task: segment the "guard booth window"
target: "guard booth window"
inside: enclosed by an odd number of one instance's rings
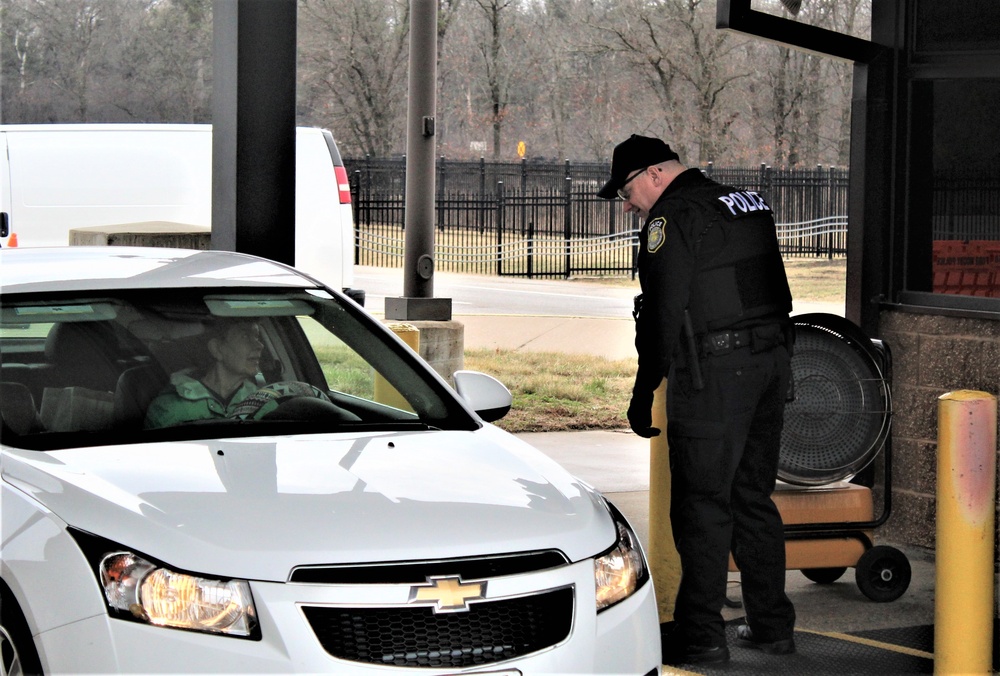
[[[1000,4],[993,0],[963,0],[959,2],[942,2],[938,0],[917,0],[915,4],[916,16],[914,23],[914,49],[917,53],[978,52],[1000,49],[1000,33],[996,28],[1000,23]]]
[[[963,79],[953,80],[914,81],[912,85],[911,152],[908,207],[906,290],[1000,299],[1000,154],[1000,126],[996,125],[995,111],[1000,109],[1000,79]]]

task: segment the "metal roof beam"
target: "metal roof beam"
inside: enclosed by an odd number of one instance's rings
[[[717,28],[748,34],[759,38],[812,53],[858,63],[870,63],[885,47],[870,41],[751,9],[751,0],[717,0]]]

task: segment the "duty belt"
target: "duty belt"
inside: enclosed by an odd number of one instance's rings
[[[750,347],[752,342],[752,332],[749,328],[740,330],[728,330],[707,334],[702,340],[701,345],[702,355],[717,355],[729,353],[735,349],[746,347]]]

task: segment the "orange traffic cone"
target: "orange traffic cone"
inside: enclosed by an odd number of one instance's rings
[[[18,246],[18,242],[16,233],[11,233],[7,245],[10,249]]]

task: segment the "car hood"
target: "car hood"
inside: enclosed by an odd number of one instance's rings
[[[86,448],[45,452],[11,451],[4,460],[3,479],[31,495],[71,526],[101,536],[174,567],[205,574],[277,581],[286,580],[295,566],[435,559],[557,549],[573,561],[596,555],[614,544],[615,530],[601,496],[537,450],[488,425],[480,430],[241,439]]]

